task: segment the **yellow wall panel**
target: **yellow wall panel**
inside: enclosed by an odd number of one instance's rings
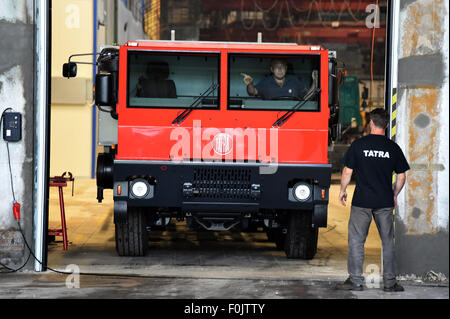
[[[84,96],[87,96],[85,103],[72,104],[68,103],[60,104],[52,104],[51,117],[50,173],[51,176],[59,175],[66,171],[71,171],[75,177],[91,177],[92,145],[92,101],[88,100],[89,95],[84,92]],[[62,79],[62,66],[71,54],[88,53],[93,53],[93,0],[59,0],[52,2],[52,78],[58,78],[58,86],[51,89],[58,89],[58,97],[64,97],[65,91],[69,92],[75,83],[74,79]],[[92,65],[78,64],[77,73],[77,79],[84,78],[92,81]],[[93,62],[93,56],[75,57],[72,61]]]

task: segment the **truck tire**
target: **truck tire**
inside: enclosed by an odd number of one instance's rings
[[[312,227],[312,212],[295,212],[290,214],[288,228],[284,245],[284,248],[287,258],[298,259],[312,259],[317,251],[318,235],[318,227]]]
[[[115,230],[116,250],[120,256],[144,256],[148,247],[148,234],[146,228],[145,215],[143,209],[136,207],[129,207],[127,213],[127,223],[115,223]]]

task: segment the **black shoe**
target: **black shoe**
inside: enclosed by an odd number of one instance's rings
[[[386,287],[385,285],[384,290],[384,291],[389,292],[403,292],[404,290],[403,286],[399,285],[401,284],[395,283],[394,285],[390,287]]]
[[[335,286],[335,289],[340,290],[346,290],[359,291],[363,291],[364,289],[362,284],[356,284],[351,281],[349,277],[343,284],[339,284]]]

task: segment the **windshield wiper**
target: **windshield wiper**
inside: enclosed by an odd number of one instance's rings
[[[214,83],[212,83],[201,95],[196,98],[192,104],[188,107],[172,121],[172,125],[174,124],[178,124],[182,123],[189,114],[201,103],[201,99],[209,95],[215,91],[218,86],[218,84]]]
[[[288,111],[282,116],[273,123],[272,127],[276,126],[280,127],[294,114],[296,110],[300,109],[303,105],[317,94],[320,93],[321,89],[317,88],[313,90],[308,92],[305,96],[303,101],[300,101],[296,104]]]

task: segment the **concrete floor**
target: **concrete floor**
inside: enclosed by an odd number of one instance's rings
[[[192,231],[186,227],[185,222],[172,221],[165,231],[150,232],[149,253],[144,257],[118,257],[115,251],[112,190],[105,190],[104,203],[97,203],[95,180],[75,179],[75,195],[71,197],[70,185],[64,192],[68,230],[69,250],[64,252],[60,238],[49,245],[48,266],[55,270],[72,272],[74,264],[81,272],[79,289],[68,289],[66,282],[73,277],[48,271],[41,274],[29,272],[12,274],[1,277],[0,298],[32,298],[37,295],[41,298],[159,298],[245,298],[249,299],[326,298],[449,298],[448,284],[431,285],[410,281],[404,281],[406,292],[398,294],[386,293],[376,287],[362,292],[343,292],[333,290],[334,285],[346,279],[347,225],[350,208],[337,203],[339,184],[333,184],[330,189],[328,228],[320,228],[317,254],[313,260],[290,260],[269,241],[263,232],[244,232],[232,231],[224,232]],[[368,274],[374,269],[381,269],[381,245],[375,224],[372,223],[366,245],[365,268]],[[50,189],[50,228],[59,227],[59,207],[57,189]],[[348,187],[349,199],[353,195],[354,185]]]
[[[62,251],[61,238],[57,238],[57,242],[50,245],[48,263],[50,267],[59,269],[69,264],[78,264],[82,272],[110,273],[115,272],[144,275],[207,278],[213,277],[258,279],[263,278],[312,279],[346,278],[347,238],[347,225],[350,208],[341,206],[337,201],[339,185],[331,185],[328,227],[319,229],[319,238],[318,249],[315,259],[308,261],[287,259],[282,251],[277,250],[274,243],[268,242],[265,232],[253,232],[249,233],[233,231],[193,231],[187,228],[185,222],[172,221],[166,231],[150,232],[149,250],[145,258],[118,257],[115,251],[112,190],[105,190],[104,202],[100,204],[96,202],[96,189],[94,180],[76,180],[74,197],[71,197],[70,188],[65,190],[66,215],[70,245],[68,251]],[[381,244],[375,224],[372,223],[366,245],[366,258],[365,267],[375,265],[381,269]],[[59,227],[59,203],[56,189],[52,189],[50,196],[50,215],[49,228]],[[353,193],[354,185],[350,185],[348,190],[350,199]]]

